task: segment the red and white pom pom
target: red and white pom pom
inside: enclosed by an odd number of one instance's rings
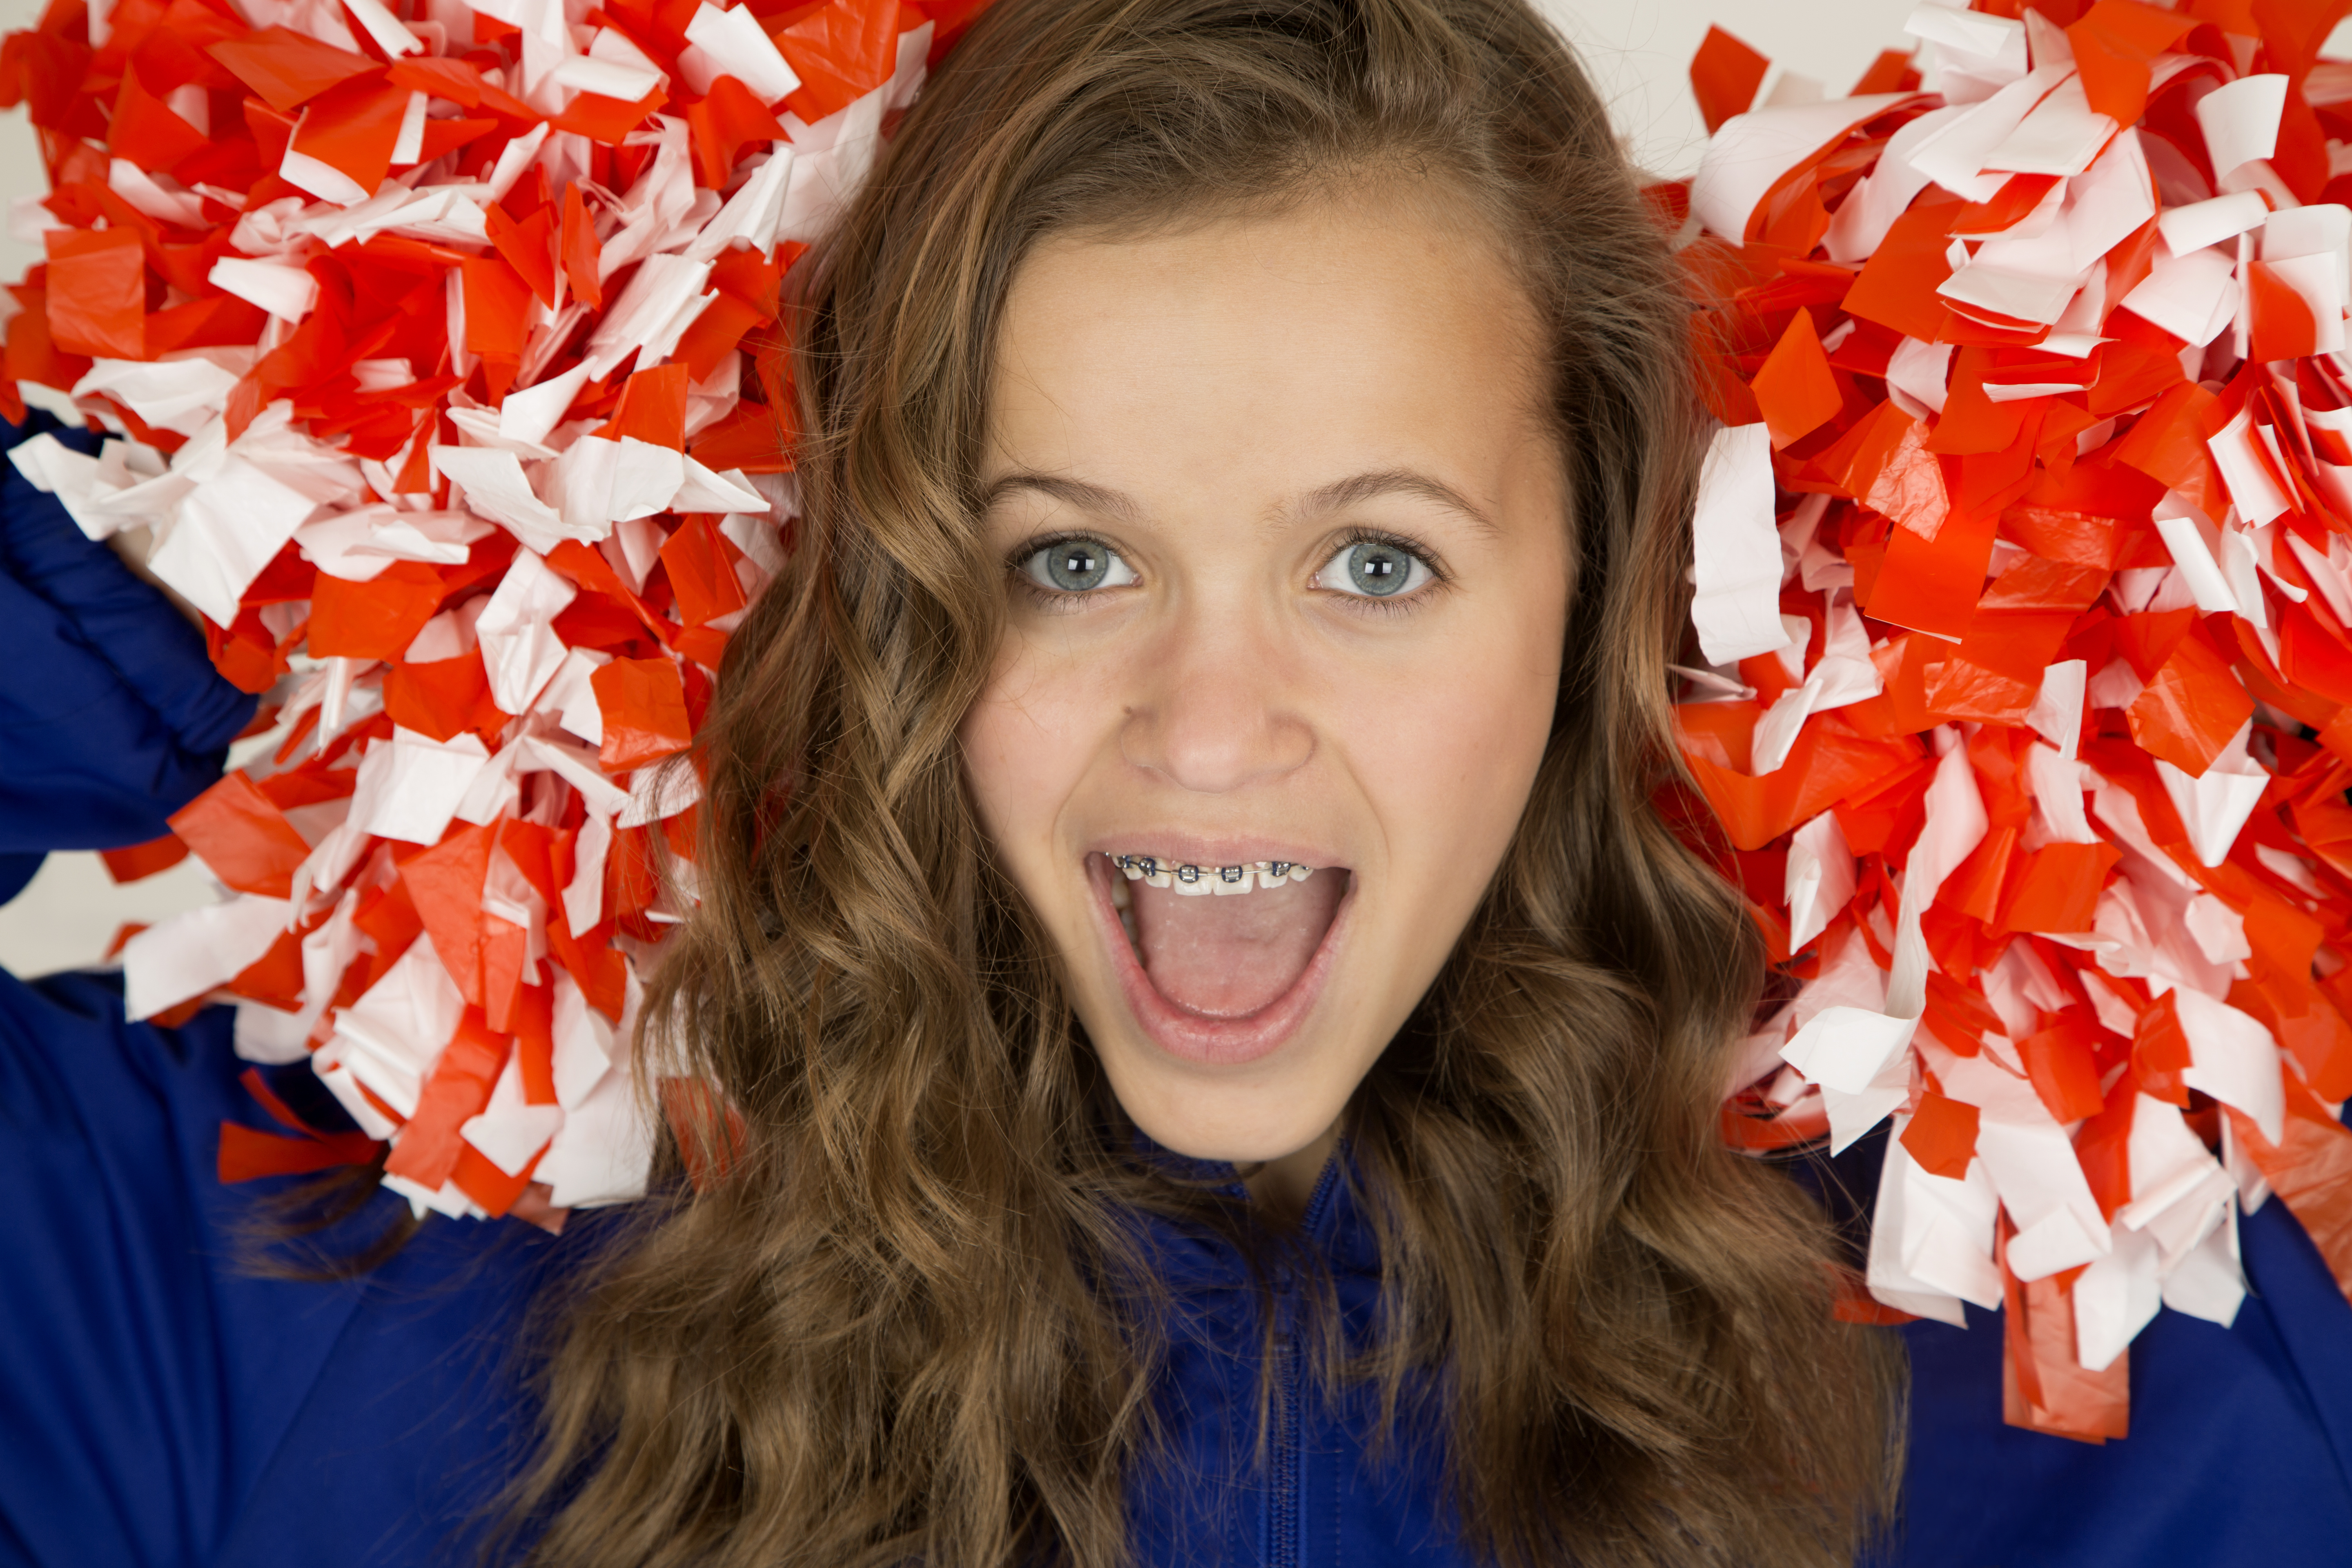
[[[1962,1303],[2006,1310],[2010,1421],[2094,1441],[2126,1430],[2126,1347],[2163,1305],[2228,1324],[2243,1296],[2236,1218],[2275,1194],[2303,1221],[2339,1280],[2352,1289],[2352,1138],[2336,1116],[2352,1086],[2352,978],[2344,963],[2352,875],[2352,371],[2344,322],[2352,290],[2352,67],[2314,58],[2335,14],[2317,4],[2163,9],[2122,0],[1917,9],[1908,25],[1932,58],[1884,57],[1851,100],[1748,108],[1767,62],[1717,31],[1692,68],[1714,134],[1695,178],[1652,193],[1681,236],[1702,304],[1705,388],[1718,419],[1696,517],[1696,667],[1677,710],[1684,753],[1794,994],[1746,1042],[1725,1126],[1746,1147],[1853,1141],[1892,1117],[1865,1283],[1890,1312],[1963,1321]]]
[[[137,934],[123,952],[131,1016],[165,1019],[211,998],[236,1001],[239,1052],[260,1062],[309,1061],[369,1136],[319,1136],[271,1100],[291,1137],[225,1130],[224,1178],[315,1170],[388,1151],[387,1181],[423,1211],[539,1219],[643,1193],[652,1144],[626,1070],[638,960],[680,916],[652,874],[652,835],[665,837],[690,889],[696,774],[657,765],[689,745],[731,628],[780,563],[792,507],[786,358],[775,317],[782,275],[856,191],[935,58],[986,0],[712,4],[708,0],[54,0],[37,28],[5,39],[0,92],[37,127],[52,194],[16,217],[41,229],[47,259],[12,292],[0,407],[20,419],[28,397],[110,433],[95,458],[38,437],[11,457],[94,538],[146,529],[152,574],[203,616],[217,668],[265,700],[275,744],[175,816],[172,839],[109,857],[126,877],[197,855],[232,896]]]

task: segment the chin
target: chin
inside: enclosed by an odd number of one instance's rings
[[[1118,1083],[1114,1070],[1115,1087],[1134,1124],[1158,1146],[1193,1160],[1245,1164],[1281,1161],[1316,1143],[1330,1128],[1346,1105],[1352,1081],[1332,1093],[1279,1094],[1280,1104],[1181,1082]],[[1148,1065],[1138,1069],[1148,1079],[1156,1077]]]

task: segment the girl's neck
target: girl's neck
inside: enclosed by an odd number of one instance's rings
[[[1309,1144],[1289,1154],[1266,1162],[1243,1181],[1254,1202],[1283,1220],[1295,1221],[1304,1215],[1323,1170],[1338,1142],[1340,1123],[1336,1121]]]

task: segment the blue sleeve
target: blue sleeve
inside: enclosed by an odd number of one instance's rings
[[[200,634],[157,591],[133,575],[107,547],[86,538],[58,500],[34,488],[11,463],[0,463],[0,902],[15,893],[50,849],[115,847],[161,837],[168,816],[217,779],[228,742],[251,717],[256,701],[215,673]],[[98,438],[35,412],[23,426],[0,426],[0,447],[9,447],[45,432],[79,451],[95,451]]]
[[[278,1131],[240,1082],[227,1008],[207,1008],[176,1030],[125,1022],[118,979],[82,973],[28,983],[0,977],[0,1568],[395,1568],[467,1560],[490,1501],[530,1438],[517,1333],[543,1270],[579,1250],[520,1226],[433,1221],[390,1263],[362,1279],[326,1283],[263,1276],[250,1265],[268,1182],[225,1188],[215,1170],[222,1121]],[[14,895],[50,849],[118,847],[160,837],[169,815],[218,778],[227,744],[254,712],[254,700],[216,675],[197,630],[7,463],[0,463],[0,902]],[[322,1130],[349,1126],[304,1064],[262,1071]],[[401,1214],[400,1200],[380,1194],[331,1244],[356,1244]],[[7,447],[45,431],[85,452],[96,440],[38,415],[0,434]]]
[[[548,1262],[577,1252],[522,1226],[432,1221],[394,1262],[362,1280],[327,1283],[256,1277],[240,1249],[258,1214],[252,1187],[224,1188],[213,1170],[222,1119],[272,1129],[238,1081],[226,1009],[209,1009],[177,1031],[123,1022],[120,992],[110,977],[69,974],[30,984],[0,973],[0,1563],[11,1568],[299,1568],[462,1562],[481,1506],[510,1472],[530,1434],[516,1352],[526,1300]],[[398,1212],[386,1194],[354,1226],[366,1234]],[[308,1069],[298,1064],[276,1081],[292,1098]]]
[[[1873,1562],[1886,1568],[2131,1568],[2177,1564],[2205,1568],[2270,1568],[2352,1561],[2352,1309],[2302,1227],[2275,1197],[2241,1222],[2242,1258],[2250,1290],[2230,1328],[2164,1309],[2128,1348],[2129,1436],[2096,1446],[2006,1426],[2002,1410],[2004,1319],[1970,1307],[1965,1330],[1925,1320],[1903,1326],[1912,1372],[1903,1516]],[[1881,1130],[1833,1161],[1817,1160],[1797,1171],[1854,1227],[1871,1210],[1886,1134]]]
[[[2129,1348],[2130,1436],[2097,1447],[2002,1425],[2002,1320],[1970,1309],[1967,1331],[1931,1321],[1906,1325],[1913,1368],[1912,1448],[1900,1562],[1922,1568],[2121,1568],[2176,1563],[2205,1568],[2270,1568],[2352,1561],[2352,1310],[2303,1229],[2274,1197],[2241,1223],[2241,1247],[2250,1291],[2231,1328],[2162,1310]]]

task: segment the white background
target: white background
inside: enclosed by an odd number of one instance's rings
[[[1832,97],[1844,94],[1882,48],[1907,46],[1900,27],[1911,0],[1538,0],[1580,50],[1636,162],[1658,174],[1687,174],[1696,164],[1704,133],[1687,86],[1686,65],[1710,23],[1722,26],[1786,69],[1822,84]],[[121,922],[149,920],[211,900],[215,891],[194,861],[129,887],[114,887],[93,854],[51,856],[34,883],[0,911],[0,964],[23,976],[94,963]],[[0,195],[12,198],[46,192],[33,136],[20,110],[0,116]],[[0,237],[0,277],[16,279],[39,252],[10,237]],[[31,26],[42,9],[34,0],[0,0],[0,29]]]

